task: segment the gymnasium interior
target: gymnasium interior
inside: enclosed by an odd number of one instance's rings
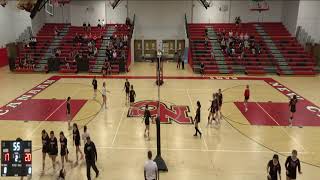
[[[297,151],[302,173],[297,169],[297,180],[320,180],[320,174],[320,95],[320,18],[319,13],[320,1],[312,0],[0,0],[0,105],[1,179],[32,179],[36,180],[67,179],[88,179],[86,158],[78,160],[72,129],[68,129],[68,121],[77,124],[82,135],[86,126],[97,151],[96,165],[100,172],[99,177],[91,170],[91,179],[116,180],[125,179],[136,180],[147,179],[144,174],[148,151],[152,152],[152,157],[158,168],[156,179],[169,180],[210,180],[256,180],[260,179],[277,180],[270,176],[268,163],[277,155],[281,171],[276,177],[291,180],[286,169],[288,156],[292,155],[293,150]],[[43,160],[43,143],[41,135],[42,130],[53,131],[58,140],[59,153],[54,164],[48,154]],[[209,124],[211,100],[220,89],[224,97],[213,121]],[[63,131],[67,140],[70,162],[61,163],[59,135]],[[135,101],[128,104],[125,83],[128,80],[135,92]],[[145,116],[146,104],[151,112],[150,137],[146,138]],[[67,107],[67,97],[71,97],[71,116],[66,115]],[[198,103],[201,103],[201,118],[196,120]],[[291,99],[297,97],[294,113],[291,107]],[[23,150],[16,151],[16,142],[23,144]],[[203,133],[199,136],[193,136],[196,127]],[[86,141],[81,141],[80,149],[84,152]],[[250,99],[246,97],[246,87],[250,88]],[[94,89],[93,79],[97,79],[97,93]]]

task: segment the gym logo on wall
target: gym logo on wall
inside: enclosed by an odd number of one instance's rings
[[[188,106],[176,105],[171,105],[170,108],[164,103],[160,101],[160,122],[163,123],[172,123],[172,120],[173,121],[180,124],[193,124],[192,117],[187,115],[190,111],[190,110]],[[144,115],[145,107],[147,105],[152,117],[157,117],[158,107],[158,101],[146,100],[144,101],[140,101],[136,102],[129,108],[127,116],[130,117],[141,117],[141,119]]]

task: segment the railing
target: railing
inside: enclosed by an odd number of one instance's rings
[[[187,15],[185,13],[185,28],[187,36],[187,38],[189,38],[188,27]]]

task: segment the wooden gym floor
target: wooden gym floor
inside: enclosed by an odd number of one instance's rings
[[[188,66],[185,70],[177,70],[174,63],[165,63],[164,70],[165,76],[169,77],[161,88],[162,112],[167,113],[168,117],[162,117],[161,133],[162,149],[162,155],[167,164],[169,171],[164,173],[160,173],[160,179],[169,180],[191,180],[198,179],[207,180],[211,179],[226,180],[251,180],[266,179],[266,165],[276,151],[280,154],[280,160],[283,170],[281,178],[285,178],[284,163],[286,156],[290,154],[292,149],[297,149],[299,158],[303,161],[302,166],[303,174],[297,178],[301,180],[316,180],[320,178],[320,129],[320,112],[316,111],[320,103],[319,93],[320,89],[319,77],[290,77],[268,76],[259,77],[237,76],[230,77],[218,76],[210,76],[202,77],[192,73]],[[106,78],[98,78],[99,88],[105,80],[108,90],[112,92],[108,95],[107,110],[101,108],[102,97],[99,95],[96,101],[92,99],[93,94],[91,84],[91,78],[84,74],[73,76],[53,74],[19,74],[11,73],[7,67],[0,69],[1,94],[0,101],[0,114],[8,110],[6,114],[0,116],[0,140],[13,140],[19,137],[33,141],[33,179],[56,179],[58,172],[53,172],[50,160],[47,156],[45,174],[41,176],[41,142],[40,135],[43,128],[48,131],[55,130],[56,137],[61,130],[68,135],[69,158],[75,161],[75,152],[64,114],[65,110],[64,100],[70,95],[72,99],[73,121],[79,124],[81,128],[86,124],[90,134],[98,149],[98,160],[97,165],[101,173],[100,179],[120,180],[122,179],[139,180],[143,179],[143,166],[146,159],[146,151],[151,150],[156,156],[156,142],[155,125],[151,125],[151,140],[147,141],[143,136],[144,126],[141,122],[139,105],[146,103],[154,103],[157,99],[157,88],[154,81],[155,69],[154,63],[135,63],[127,75],[137,94],[135,107],[129,108],[125,103],[125,95],[123,91],[124,79],[123,75]],[[209,103],[212,96],[220,87],[223,91],[224,98],[223,113],[225,117],[222,121],[220,127],[206,127]],[[297,119],[292,128],[287,127],[288,111],[287,107],[288,97],[296,92],[301,98],[296,117]],[[85,163],[81,161],[78,165],[66,164],[67,179],[86,179]],[[194,127],[191,123],[191,117],[194,117],[196,100],[202,103],[201,125],[202,139],[193,137]],[[248,113],[243,112],[243,92],[246,84],[250,85],[251,93],[251,100]]]

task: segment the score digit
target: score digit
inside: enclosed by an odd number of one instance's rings
[[[13,151],[20,151],[20,142],[13,142]]]
[[[10,160],[10,156],[9,152],[8,152],[4,154],[4,160],[5,162],[9,162]]]
[[[32,158],[31,153],[25,153],[25,157],[24,158],[25,162],[31,162],[32,160]]]

